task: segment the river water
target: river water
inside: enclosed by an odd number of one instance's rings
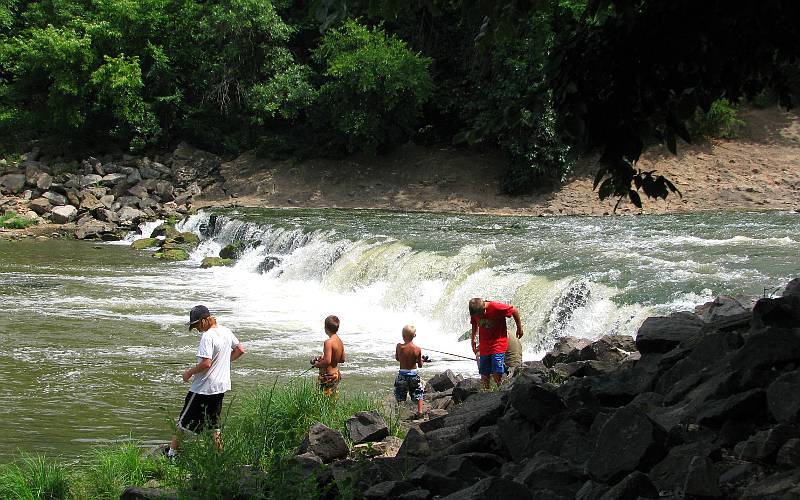
[[[164,263],[124,245],[63,241],[0,242],[0,420],[7,431],[0,443],[0,463],[15,458],[18,449],[71,458],[85,453],[91,445],[133,438],[154,443],[166,439],[187,388],[179,374],[192,363],[199,336],[185,328],[189,307],[202,302],[245,343],[247,354],[233,365],[234,390],[227,400],[235,400],[236,389],[300,376],[325,339],[321,323],[327,314],[338,314],[348,354],[342,389],[389,396],[395,363],[392,355],[403,324],[415,324],[420,346],[469,357],[469,344],[457,339],[468,328],[467,301],[474,295],[509,302],[519,307],[525,327],[525,359],[537,359],[563,334],[594,338],[609,333],[634,334],[646,316],[693,308],[722,292],[760,297],[799,275],[800,215],[789,213],[709,213],[675,216],[534,218],[300,209],[292,210],[239,210],[195,215],[182,223],[183,228],[203,235],[203,241],[187,263]],[[247,251],[232,268],[199,269],[199,260],[236,240],[247,241]],[[475,363],[431,352],[434,363],[424,370],[428,375],[446,368],[475,375]]]

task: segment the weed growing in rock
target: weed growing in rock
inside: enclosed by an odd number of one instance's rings
[[[11,229],[23,229],[38,224],[38,219],[30,218],[19,215],[14,211],[8,211],[0,217],[0,227]]]

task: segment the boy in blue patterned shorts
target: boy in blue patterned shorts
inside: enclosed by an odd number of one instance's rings
[[[395,358],[400,363],[400,369],[394,384],[395,392],[395,396],[398,403],[405,401],[409,394],[412,400],[417,402],[417,413],[414,418],[421,418],[423,413],[423,406],[424,388],[418,374],[417,369],[423,367],[423,360],[421,349],[412,342],[416,334],[416,328],[411,325],[406,325],[402,330],[402,335],[404,342],[397,344]]]

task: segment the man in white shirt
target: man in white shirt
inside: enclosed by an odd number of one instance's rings
[[[211,315],[207,307],[203,305],[197,305],[190,310],[189,329],[195,328],[202,334],[197,353],[197,364],[183,372],[183,381],[187,382],[194,376],[193,382],[185,400],[184,405],[177,423],[178,429],[195,434],[203,430],[211,430],[218,445],[221,446],[220,430],[218,426],[225,392],[231,389],[230,364],[245,353],[243,346],[229,328],[217,324],[216,318]],[[173,436],[166,456],[175,456],[177,448],[177,436]]]

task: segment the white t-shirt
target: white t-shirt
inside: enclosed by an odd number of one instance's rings
[[[207,395],[225,393],[231,389],[230,368],[230,356],[233,349],[238,345],[239,341],[229,328],[218,326],[208,330],[202,334],[197,353],[198,363],[204,358],[209,358],[213,361],[211,367],[204,372],[196,373],[190,390],[195,393]]]

